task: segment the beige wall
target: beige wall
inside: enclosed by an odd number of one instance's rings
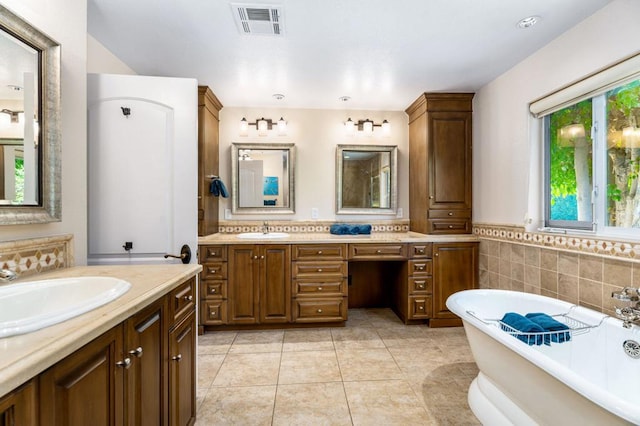
[[[282,220],[311,220],[311,208],[318,208],[319,220],[338,220],[347,221],[396,219],[396,216],[382,215],[335,215],[335,156],[337,144],[381,145],[398,145],[398,206],[403,209],[404,217],[408,214],[408,117],[404,112],[358,111],[307,109],[285,109],[224,107],[220,114],[220,175],[227,187],[231,189],[231,142],[254,143],[295,143],[297,159],[295,180],[296,194],[296,213],[292,215],[232,215],[233,220],[277,219]],[[249,137],[239,137],[239,122],[244,117],[251,122],[255,122],[257,118],[263,117],[278,120],[282,115],[288,123],[288,136],[271,135],[264,137],[257,137],[254,125],[250,127]],[[370,138],[358,133],[352,136],[346,136],[343,123],[350,117],[355,121],[368,118],[379,124],[386,118],[391,124],[391,133],[389,137],[382,136],[378,127]],[[220,218],[224,219],[224,208],[231,209],[231,199],[220,199]]]
[[[3,0],[1,3],[61,44],[61,86],[62,100],[61,104],[62,166],[62,221],[52,224],[4,226],[0,229],[0,240],[5,241],[70,233],[74,235],[76,265],[86,263],[86,229],[87,225],[86,190],[86,105],[87,7],[86,0]]]

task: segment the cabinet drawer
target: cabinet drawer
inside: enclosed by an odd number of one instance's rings
[[[301,261],[292,263],[292,277],[311,276],[321,276],[330,275],[343,277],[347,275],[347,263],[343,261]]]
[[[431,294],[433,290],[433,283],[431,277],[409,277],[408,280],[408,289],[410,294]]]
[[[223,261],[227,260],[227,250],[226,246],[222,245],[204,245],[200,247],[200,262],[201,264],[218,261]]]
[[[433,219],[445,219],[449,218],[456,219],[467,219],[471,218],[471,211],[467,209],[461,210],[438,210],[430,209],[428,212],[428,218]]]
[[[358,259],[366,260],[387,259],[405,259],[406,257],[407,248],[405,244],[349,244],[349,259],[357,260]]]
[[[195,289],[195,278],[192,278],[179,286],[170,293],[170,318],[172,319],[172,323],[176,323],[189,314],[195,307],[196,302],[195,297],[196,296]]]
[[[294,322],[328,322],[345,321],[347,318],[347,305],[346,298],[341,297],[335,298],[294,299],[294,315],[293,313]]]
[[[337,279],[308,279],[296,280],[293,283],[293,294],[299,296],[347,296],[347,278]]]
[[[409,269],[409,274],[414,276],[421,275],[432,275],[432,259],[421,259],[417,260],[413,259],[408,261]]]
[[[227,295],[227,280],[201,280],[200,291],[200,298],[203,299],[221,298],[226,299]]]
[[[220,279],[227,279],[227,262],[221,262],[214,262],[203,264],[203,269],[201,273],[201,277],[203,280]]]
[[[307,245],[293,245],[293,260],[304,259],[331,260],[343,260],[346,256],[346,244],[311,244]]]
[[[471,220],[453,220],[437,219],[435,220],[428,220],[428,225],[429,233],[436,234],[444,234],[467,233],[471,232]]]
[[[206,300],[201,303],[200,312],[200,325],[219,325],[227,323],[227,300]]]
[[[409,319],[426,319],[431,317],[432,311],[432,300],[431,296],[409,296]]]
[[[409,257],[414,258],[432,258],[432,243],[415,243],[413,244],[409,244],[408,249],[409,253]]]

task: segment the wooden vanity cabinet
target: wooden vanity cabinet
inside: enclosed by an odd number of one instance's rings
[[[103,334],[39,375],[39,416],[41,425],[117,425],[121,424],[142,425],[192,425],[195,421],[195,277],[178,286],[170,293]]]
[[[227,245],[201,245],[199,248],[199,261],[202,265],[203,269],[200,275],[200,297],[198,330],[199,334],[203,334],[205,326],[213,326],[227,324],[228,284],[228,276]]]
[[[472,181],[472,105],[473,93],[424,93],[405,111],[409,116],[409,179],[411,183],[409,190],[409,211],[411,231],[429,234],[450,234],[471,233]]]
[[[255,324],[286,323],[291,321],[291,246],[287,244],[280,244],[232,245],[228,246],[228,324]]]
[[[343,322],[347,320],[347,287],[348,265],[346,260],[347,254],[347,244],[315,244],[313,245],[294,245],[292,263],[292,289],[293,321],[297,323],[330,322]]]
[[[0,399],[0,426],[15,426],[19,425],[30,426],[34,426],[38,425],[37,399],[37,380],[32,380]]]
[[[433,243],[433,311],[429,326],[462,326],[461,320],[446,307],[446,300],[452,294],[459,291],[476,288],[478,287],[478,242],[459,242],[457,243]]]

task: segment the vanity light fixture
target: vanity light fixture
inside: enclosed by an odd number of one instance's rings
[[[344,123],[346,133],[351,136],[355,134],[355,130],[362,131],[365,135],[370,136],[372,135],[375,127],[380,127],[382,131],[384,136],[390,136],[391,127],[389,122],[385,119],[381,124],[375,124],[372,120],[368,119],[363,120],[359,120],[355,123],[351,118],[347,118],[349,119]]]
[[[1,115],[0,116],[0,122],[3,124],[20,123],[24,123],[24,111],[13,111],[5,108],[0,111]]]
[[[240,136],[248,136],[249,126],[255,126],[258,132],[258,136],[266,136],[269,130],[272,130],[274,126],[277,126],[278,131],[278,135],[283,136],[287,134],[287,123],[282,116],[276,123],[271,119],[267,119],[263,117],[258,119],[254,122],[249,122],[243,117],[240,122]]]

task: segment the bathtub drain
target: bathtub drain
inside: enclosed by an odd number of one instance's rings
[[[627,340],[623,343],[623,347],[627,355],[635,359],[639,359],[640,357],[640,345],[638,342],[631,340]]]

